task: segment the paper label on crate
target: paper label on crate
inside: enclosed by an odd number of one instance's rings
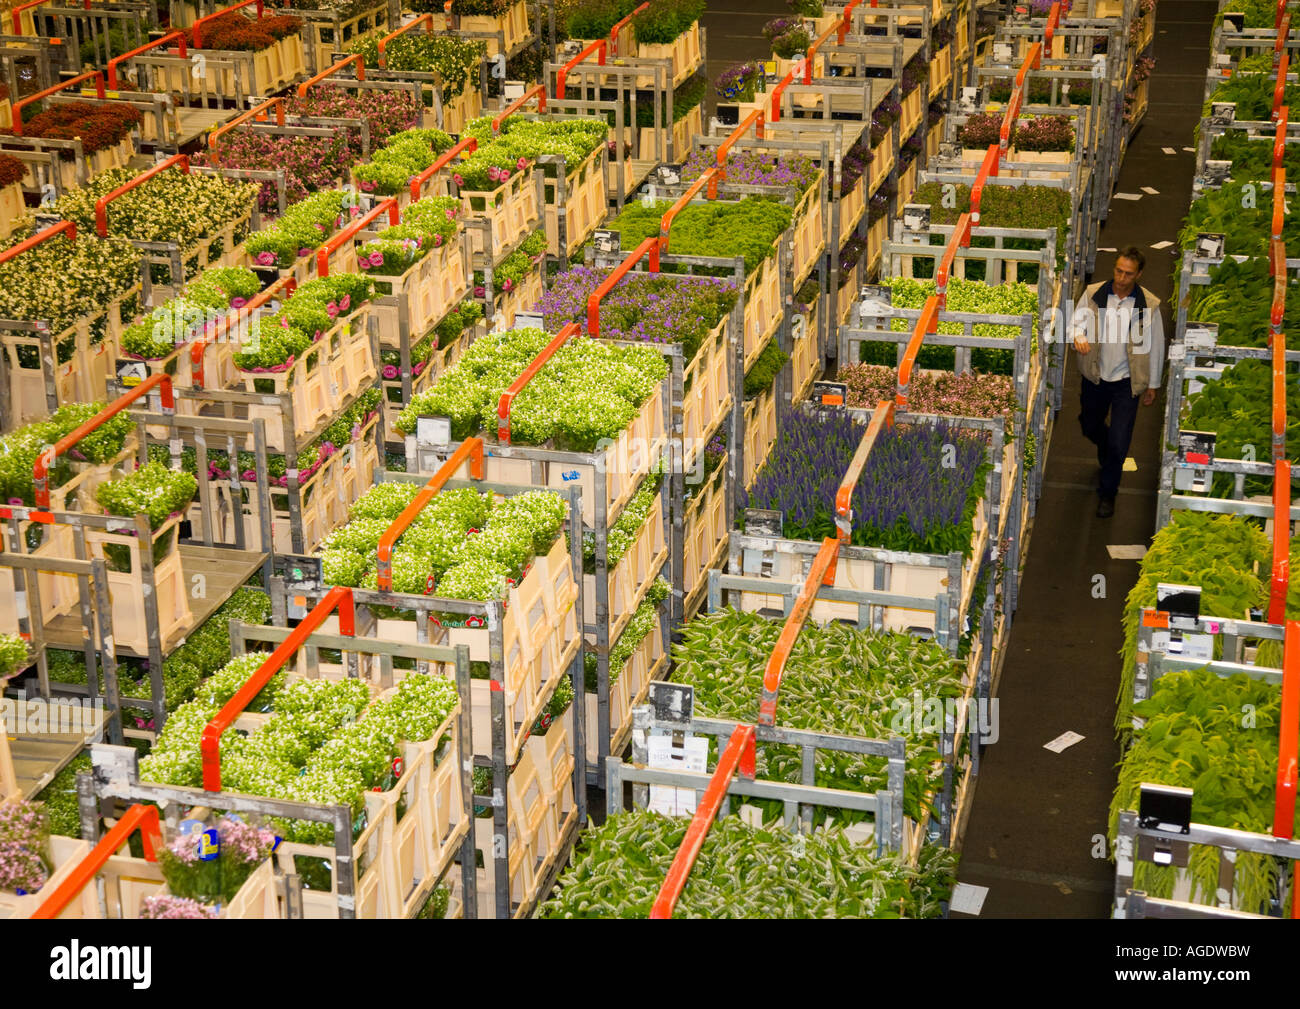
[[[427,447],[449,445],[451,441],[451,419],[447,417],[418,417],[417,421],[416,442],[418,447]]]
[[[997,64],[1009,64],[1012,59],[1012,47],[1010,43],[995,42],[993,46],[993,62]]]
[[[28,611],[26,595],[26,590],[19,590],[14,593],[16,616],[19,620],[28,617]]]
[[[1223,259],[1226,246],[1226,235],[1222,233],[1197,233],[1195,245],[1195,256],[1199,259],[1215,261]]]
[[[1218,323],[1189,322],[1185,331],[1183,345],[1186,353],[1212,353],[1217,345],[1217,339]]]
[[[906,204],[903,209],[903,221],[904,229],[911,232],[928,232],[931,218],[931,207],[927,204]]]
[[[892,288],[887,285],[878,285],[866,284],[861,286],[859,306],[860,325],[864,328],[888,329],[888,320],[892,317]]]
[[[702,773],[707,772],[708,741],[706,737],[686,735],[680,748],[674,747],[672,735],[652,735],[647,739],[648,766],[654,768]],[[658,785],[650,785],[649,809],[670,816],[692,815],[696,811],[697,801],[695,789]]]
[[[1044,748],[1059,754],[1069,747],[1085,739],[1086,737],[1074,731],[1067,731],[1044,745]]]
[[[1229,126],[1235,121],[1236,107],[1236,102],[1212,102],[1211,107],[1210,126]]]
[[[693,697],[694,689],[691,685],[670,683],[663,681],[653,681],[649,684],[647,703],[652,707],[654,722],[688,726],[693,719]]]
[[[976,916],[981,913],[983,904],[990,888],[966,883],[957,883],[952,890],[949,906],[950,911]]]
[[[146,362],[130,359],[120,358],[116,360],[115,369],[117,380],[123,387],[132,388],[138,385],[148,377],[148,367]]]

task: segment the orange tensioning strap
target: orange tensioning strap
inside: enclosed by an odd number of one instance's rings
[[[895,412],[895,404],[887,400],[881,400],[877,404],[867,428],[837,490],[835,504],[837,537],[841,545],[847,545],[851,539],[852,495],[860,479],[870,452],[884,427],[893,427]],[[831,558],[831,567],[822,583],[830,585],[833,581],[835,572],[835,558]]]
[[[192,386],[195,390],[203,390],[205,378],[204,371],[204,358],[206,349],[211,341],[219,339],[228,329],[232,322],[251,316],[258,309],[271,300],[284,288],[286,300],[297,288],[297,279],[291,275],[276,281],[237,309],[233,309],[226,315],[215,321],[212,333],[206,332],[192,343],[190,350]]]
[[[1275,29],[1277,36],[1275,40],[1273,64],[1276,69],[1280,54],[1286,47],[1289,34],[1291,18],[1291,12],[1287,11],[1278,19]]]
[[[381,536],[377,548],[377,586],[379,591],[392,592],[392,574],[391,565],[393,550],[397,541],[419,514],[453,476],[462,463],[469,459],[471,479],[479,480],[484,479],[484,441],[476,435],[463,442],[418,493]],[[426,592],[432,590],[432,574],[426,588]]]
[[[164,413],[171,414],[174,409],[174,395],[171,375],[159,372],[149,377],[62,438],[52,447],[38,455],[33,464],[34,501],[37,508],[46,509],[50,508],[50,495],[47,478],[48,472],[57,457],[65,453],[82,439],[137,400],[143,397],[155,387],[160,387],[161,408]]]
[[[1277,111],[1275,136],[1273,150],[1272,168],[1274,172],[1283,167],[1283,161],[1285,153],[1287,128],[1289,119],[1289,106],[1282,106]]]
[[[1272,568],[1268,622],[1278,624],[1285,622],[1289,577],[1290,528],[1290,464],[1284,460],[1279,460],[1274,463],[1275,471],[1273,500],[1274,508],[1274,524]]]
[[[635,16],[649,8],[651,3],[647,2],[641,4],[637,7],[629,14],[614,24],[611,29],[609,36],[610,50],[613,55],[617,56],[617,42],[619,33]]]
[[[1001,145],[995,144],[989,147],[970,191],[970,212],[972,224],[979,224],[980,210],[983,191],[989,178],[999,176]]]
[[[1280,168],[1274,171],[1274,181],[1272,197],[1271,239],[1275,241],[1281,241],[1285,220],[1286,205],[1285,182],[1285,172]]]
[[[305,98],[310,87],[344,68],[351,63],[356,63],[356,80],[365,82],[365,67],[364,60],[360,54],[353,53],[345,57],[326,69],[319,72],[300,85],[297,90],[297,97]]]
[[[547,96],[545,85],[537,84],[527,90],[517,99],[512,102],[492,120],[492,128],[494,135],[498,134],[502,122],[509,116],[521,108],[534,97],[538,100],[538,112],[545,112]]]
[[[571,68],[575,66],[595,50],[599,54],[598,65],[605,66],[608,44],[607,40],[602,38],[592,42],[562,66],[557,75],[555,92],[556,100],[563,100],[566,93],[567,74]]]
[[[780,121],[780,105],[781,97],[786,89],[793,81],[795,71],[793,69],[773,87],[769,107],[769,120],[774,123]]]
[[[906,409],[908,405],[908,393],[911,375],[925,336],[936,332],[940,303],[938,296],[931,296],[926,302],[916,323],[898,370],[895,403],[898,409]]]
[[[456,156],[465,151],[472,152],[476,151],[478,146],[476,138],[472,137],[465,137],[438,158],[429,168],[424,170],[412,178],[410,185],[410,193],[412,201],[420,199],[420,192],[423,187],[436,173],[444,168],[454,160]]]
[[[385,51],[387,43],[397,37],[422,25],[424,26],[426,34],[433,30],[433,13],[425,13],[380,39],[377,44],[377,60],[379,68],[386,69],[386,56]]]
[[[1048,15],[1044,33],[1043,48],[1044,51],[1050,50],[1054,35],[1060,21],[1062,15],[1061,4],[1058,2],[1053,3]]]
[[[339,634],[350,637],[355,635],[355,611],[352,588],[344,586],[336,586],[330,590],[249,678],[203,729],[200,741],[203,789],[209,792],[220,792],[222,788],[220,757],[220,738],[270,680],[289,660],[314,631],[337,610],[339,619]]]
[[[1289,60],[1289,53],[1284,50],[1279,57],[1277,73],[1277,81],[1275,86],[1271,118],[1275,120],[1284,104],[1285,100],[1286,77],[1288,72]]]
[[[99,70],[86,72],[14,102],[11,109],[12,129],[15,136],[22,136],[23,125],[20,110],[24,107],[41,99],[82,81],[91,78],[95,80],[97,97],[101,100],[105,99],[106,95],[103,75]],[[42,3],[46,0],[37,0]]]
[[[1270,331],[1274,334],[1279,333],[1284,320],[1285,313],[1287,280],[1285,244],[1279,239],[1270,241],[1270,274],[1273,279],[1273,292],[1270,313]]]
[[[189,157],[181,153],[167,158],[98,199],[95,204],[96,230],[100,237],[107,238],[107,206],[112,201],[174,165],[179,166],[183,174],[190,174]]]
[[[588,298],[587,307],[587,323],[588,333],[592,336],[599,336],[600,324],[600,303],[604,296],[644,257],[648,255],[650,272],[659,272],[659,255],[660,241],[657,235],[644,240],[593,292]]]
[[[156,852],[161,839],[159,815],[157,806],[138,803],[130,807],[122,817],[32,914],[31,919],[51,920],[58,917],[95,877],[99,871],[129,840],[137,828],[140,832],[145,860],[157,862]]]
[[[960,214],[936,272],[936,290],[940,308],[946,308],[946,290],[958,249],[970,247],[972,220],[971,212]]]
[[[738,770],[747,778],[754,777],[756,760],[756,731],[754,725],[739,725],[733,731],[688,828],[649,915],[651,919],[670,919],[673,911],[727,791],[728,786]]]
[[[541,351],[501,396],[498,403],[498,439],[506,445],[511,443],[510,414],[513,401],[546,364],[567,342],[570,338],[581,334],[581,326],[576,323],[568,323],[559,332]]]
[[[329,258],[332,253],[340,248],[384,212],[388,213],[390,227],[400,224],[400,209],[396,199],[390,197],[380,202],[369,211],[359,217],[336,235],[329,239],[317,252],[317,272],[319,277],[327,277],[329,273]]]
[[[1286,411],[1287,377],[1285,357],[1285,333],[1280,332],[1271,335],[1272,369],[1272,458],[1275,463],[1286,458],[1286,434],[1287,420]]]
[[[822,44],[827,41],[832,33],[837,33],[839,26],[833,23],[809,45],[804,61],[804,67],[803,84],[808,85],[812,83],[812,73],[815,57]]]
[[[863,0],[852,0],[845,7],[839,28],[837,40],[838,44],[843,44],[848,31],[851,25],[851,16],[853,11]],[[872,6],[876,6],[873,1]]]
[[[156,40],[147,43],[111,59],[107,66],[107,74],[108,86],[115,91],[118,87],[117,67],[119,63],[143,52],[160,47],[174,40],[178,43],[179,56],[184,59],[187,55],[187,49],[184,31],[173,31]]]
[[[69,241],[75,242],[77,233],[76,224],[70,220],[63,220],[14,245],[0,254],[0,265],[16,258],[23,253],[66,231]]]
[[[715,162],[719,167],[724,167],[730,150],[744,135],[750,125],[755,125],[755,137],[759,140],[765,139],[765,123],[766,117],[763,109],[755,109],[748,114],[719,146],[716,153]]]
[[[201,48],[201,34],[200,27],[205,22],[235,11],[252,4],[256,5],[256,16],[259,21],[264,15],[264,7],[263,0],[239,0],[227,7],[196,19],[191,26],[192,30],[193,45],[195,49]]]
[[[766,666],[761,695],[758,724],[770,726],[774,725],[780,685],[786,664],[802,627],[811,611],[819,586],[834,584],[836,562],[843,537],[843,533],[838,537],[829,537],[824,540],[812,563],[808,576],[792,608]],[[892,405],[882,400],[882,407]],[[864,443],[871,434],[870,427]]]
[[[1275,788],[1275,803],[1272,833],[1275,838],[1293,839],[1298,766],[1297,751],[1300,741],[1300,623],[1288,620],[1285,625],[1284,644],[1283,675],[1279,724],[1279,754]]]

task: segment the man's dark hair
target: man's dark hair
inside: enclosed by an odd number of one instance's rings
[[[1130,245],[1121,249],[1118,254],[1117,259],[1123,258],[1127,258],[1137,263],[1139,273],[1145,268],[1145,257],[1140,248]]]

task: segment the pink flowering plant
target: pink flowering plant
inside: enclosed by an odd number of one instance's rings
[[[738,297],[736,285],[719,279],[661,274],[633,274],[623,278],[602,300],[600,314],[600,335],[608,339],[641,341],[651,343],[681,343],[687,364],[693,359],[710,331],[730,313]],[[577,267],[556,277],[536,308],[543,313],[544,327],[554,333],[569,322],[585,322],[588,298],[607,277],[609,272]]]
[[[168,895],[158,895],[144,898],[140,919],[164,920],[181,919],[215,919],[219,916],[216,910],[196,900]]]
[[[454,197],[428,197],[406,207],[402,212],[400,224],[380,230],[377,238],[364,244],[357,252],[359,268],[370,275],[400,276],[431,252],[450,243],[463,226],[461,201]],[[388,293],[386,285],[380,285],[380,293]]]
[[[313,252],[327,241],[351,215],[345,205],[349,195],[341,190],[325,190],[306,197],[286,210],[284,214],[273,223],[252,235],[246,241],[245,248],[255,264],[260,267],[291,268],[296,260]]]
[[[1017,406],[1014,385],[1010,376],[966,372],[960,375],[949,372],[914,371],[909,386],[909,412],[950,416],[1012,419]],[[882,399],[893,399],[896,389],[897,369],[886,365],[854,364],[840,368],[836,380],[848,385],[848,405],[856,407],[873,406]]]
[[[282,371],[341,321],[356,311],[373,296],[373,283],[362,274],[333,274],[323,278],[315,278],[299,286],[276,315],[260,319],[253,339],[243,344],[235,359],[236,368],[247,371]]]
[[[204,844],[202,827],[190,833],[178,835],[159,851],[158,862],[169,889],[174,896],[210,903],[227,903],[233,898],[250,874],[271,854],[277,843],[275,832],[268,829],[253,826],[236,819],[224,817],[217,821],[218,843],[216,852]]]
[[[335,186],[341,177],[364,157],[360,127],[343,126],[330,137],[294,137],[237,128],[222,137],[217,157],[205,152],[194,159],[195,164],[216,164],[229,168],[285,171],[287,202],[296,203],[309,193]],[[361,120],[368,123],[372,150],[392,135],[417,125],[420,111],[410,92],[366,90],[355,95],[340,87],[318,86],[304,98],[291,97],[286,104],[287,115]],[[273,213],[278,205],[275,184],[269,180],[262,185],[259,199],[262,212]]]
[[[0,890],[17,893],[34,893],[40,890],[49,876],[43,853],[49,834],[49,822],[43,803],[23,800],[0,804]]]

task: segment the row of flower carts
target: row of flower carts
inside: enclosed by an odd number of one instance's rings
[[[975,68],[968,4],[800,7],[792,24],[769,26],[776,75],[760,64],[732,68],[716,83],[719,115],[706,132],[700,7],[681,0],[577,11],[529,84],[509,81],[553,11],[435,9],[336,26],[283,93],[243,86],[209,62],[222,97],[254,97],[220,114],[197,146],[146,138],[141,93],[173,95],[166,43],[49,90],[18,162],[19,189],[52,186],[0,248],[0,343],[9,391],[1,443],[0,639],[15,643],[10,672],[38,695],[103,702],[109,743],[8,803],[29,832],[34,886],[0,897],[13,915],[227,917],[646,915],[659,882],[613,904],[609,888],[627,869],[618,838],[657,830],[642,811],[624,811],[624,781],[640,808],[704,789],[756,711],[768,655],[789,660],[781,720],[748,726],[763,763],[725,786],[748,800],[718,823],[783,821],[795,838],[817,807],[846,853],[904,888],[915,916],[942,914],[1010,620],[1058,395],[1053,313],[1074,295],[1094,252],[1113,167],[1114,108],[1136,8],[1113,18],[1072,18],[1058,9],[1004,27],[998,63]],[[650,766],[669,713],[648,707],[653,683],[693,686],[694,707],[682,729],[719,740],[699,771]],[[248,31],[293,13],[172,6],[172,24]],[[88,165],[83,119],[131,119],[115,140],[120,163]],[[482,43],[452,110],[454,66],[441,41]],[[587,786],[607,787],[610,820],[585,835]],[[1115,75],[1093,76],[1089,51],[1112,46]],[[38,117],[63,118],[78,139],[62,142]],[[837,690],[865,690],[863,705],[836,704]],[[1015,139],[988,134],[999,108]]]

